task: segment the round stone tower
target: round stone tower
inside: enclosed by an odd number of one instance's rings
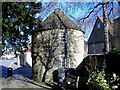
[[[33,73],[38,73],[38,75],[42,75],[43,78],[45,73],[44,74],[40,74],[40,73],[48,71],[46,74],[46,75],[50,76],[55,69],[62,68],[76,68],[82,61],[84,57],[84,32],[68,18],[60,9],[56,9],[53,13],[46,18],[41,24],[43,27],[44,28],[40,31],[34,33],[33,38]],[[41,76],[37,76],[33,75],[34,78],[36,79],[41,78],[39,77]],[[34,68],[35,66],[36,68],[35,70]],[[48,78],[49,80],[51,79],[49,78]],[[43,68],[45,69],[40,69]],[[46,78],[47,80],[47,77]]]

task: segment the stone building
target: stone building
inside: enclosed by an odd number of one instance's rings
[[[34,32],[32,43],[33,43],[33,49],[32,54],[33,62],[33,77],[36,81],[40,80],[43,74],[43,72],[45,72],[48,77],[46,77],[47,81],[49,78],[49,80],[51,79],[50,77],[55,69],[64,68],[76,68],[82,61],[84,57],[84,32],[75,24],[59,9],[56,9],[53,13],[46,18],[47,19],[40,23],[43,27],[42,30]],[[47,74],[45,71],[48,71]],[[38,73],[36,74],[38,75],[34,75],[34,74]]]
[[[114,46],[115,48],[120,50],[120,16],[118,19],[117,17],[114,21]]]
[[[102,54],[103,53],[104,43],[104,35],[103,22],[103,18],[102,17],[98,17],[95,23],[92,31],[90,36],[88,40],[88,54]],[[106,23],[108,23],[107,28],[108,28],[108,32],[109,36],[108,34],[109,40],[109,44],[110,48],[109,46],[110,50],[113,46],[114,48],[113,44],[114,30],[112,24],[113,26],[112,19],[111,21],[107,20],[109,21]]]
[[[88,54],[101,54],[103,53],[104,43],[104,36],[103,23],[103,19],[102,17],[98,17],[96,21],[90,36],[88,42]],[[107,26],[109,34],[108,37],[109,35],[109,49],[111,50],[113,48],[120,49],[120,26],[119,28],[120,24],[120,16],[119,18],[108,20],[107,24],[108,22],[108,25]]]

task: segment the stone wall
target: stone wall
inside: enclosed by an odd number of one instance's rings
[[[81,64],[80,63],[76,69],[77,76],[78,75],[82,77],[88,77],[90,73],[95,72],[97,70],[102,70],[103,66],[104,55],[100,54],[102,55],[98,54],[99,55],[89,55],[85,58],[84,59]]]
[[[102,53],[101,55],[99,54],[97,55],[89,55],[85,58],[84,59],[81,64],[80,63],[76,69],[77,75],[85,77],[83,76],[90,76],[88,75],[98,70],[101,71],[103,68],[103,62],[105,58],[105,57]],[[120,55],[114,54],[109,53],[106,57],[106,62],[105,60],[106,64],[106,68],[105,69],[106,73],[115,73],[119,75],[120,75],[119,64],[120,66],[120,62],[119,58],[120,60]]]
[[[64,29],[52,29],[54,30],[50,30],[40,31],[38,32],[33,35],[33,42],[32,40],[33,46],[32,56],[33,60],[33,77],[37,79],[38,77],[38,76],[35,76],[34,73],[37,74],[41,72],[42,74],[39,76],[41,79],[43,75],[43,73],[45,70],[45,65],[46,65],[51,68],[47,73],[46,78],[47,79],[52,80],[52,72],[57,69],[61,67],[62,67],[62,63],[64,56],[64,43],[62,39],[62,35],[64,31]],[[67,31],[67,41],[66,39],[67,45],[67,65],[70,67],[76,68],[78,64],[80,64],[82,61],[84,57],[84,43],[83,32],[77,30],[69,29]],[[42,70],[39,69],[43,68],[42,69]],[[34,69],[35,68],[37,69]]]
[[[76,30],[70,29],[72,30],[68,31],[68,37],[69,35],[68,40],[68,57],[70,60],[70,67],[72,68],[76,68],[82,61],[84,57],[84,41],[83,32]]]

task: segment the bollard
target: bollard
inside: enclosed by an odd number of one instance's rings
[[[8,77],[11,76],[12,76],[13,72],[12,73],[13,69],[14,68],[9,67],[8,70]]]

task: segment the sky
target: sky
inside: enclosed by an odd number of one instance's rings
[[[63,12],[64,13],[75,23],[79,26],[81,24],[78,24],[78,20],[83,17],[87,15],[88,14],[90,10],[89,9],[95,6],[97,3],[91,2],[92,3],[89,7],[86,5],[90,3],[83,2],[81,5],[79,2],[66,2],[68,3],[64,2],[58,2],[60,3],[56,3],[52,5],[49,9],[40,13],[40,15],[42,19],[43,22],[52,12],[55,12],[53,11],[57,8],[60,8]],[[47,7],[48,3],[49,2],[44,2],[46,3],[42,3],[43,10],[44,9]],[[86,37],[87,36],[89,35],[86,34],[85,33],[86,40],[88,37]],[[84,31],[86,30],[81,29]],[[81,26],[83,26],[82,24]],[[39,17],[39,14],[38,15]]]
[[[80,19],[88,15],[92,9],[97,3],[98,5],[98,2],[90,2],[89,0],[85,2],[86,1],[82,2],[76,2],[76,0],[73,1],[75,2],[67,2],[63,1],[55,2],[48,2],[48,0],[44,1],[46,0],[43,1],[45,2],[42,2],[42,12],[41,12],[36,15],[36,19],[38,17],[43,21],[57,8],[60,8],[70,19],[80,27],[81,27],[84,32],[85,30],[85,40],[87,41],[90,35],[96,20],[96,16],[101,16],[102,14],[100,10],[100,12],[96,14],[97,15],[93,17],[93,15],[89,15],[91,16],[84,21],[86,22],[79,22]],[[118,0],[114,0],[115,3],[114,4],[113,11],[120,11],[119,9],[120,9],[120,4],[118,7],[118,3],[115,2]],[[120,12],[117,15],[115,12],[115,17],[118,18],[116,17],[120,17]],[[100,7],[99,6],[96,10],[95,8],[96,11],[99,10]],[[30,42],[31,40],[31,36],[29,36]],[[49,7],[48,8],[49,3],[51,3]]]
[[[103,0],[34,0],[36,2],[42,2],[40,1],[47,2],[59,2],[57,1],[62,2],[102,2]],[[103,1],[113,1],[111,0],[105,0]],[[118,0],[113,0],[115,1],[116,1]]]
[[[102,9],[98,12],[100,13],[95,13],[94,11],[94,13],[90,15],[91,16],[84,21],[86,22],[78,21],[82,18],[88,15],[93,8],[94,7],[100,2],[88,2],[89,0],[85,2],[86,1],[82,2],[77,2],[76,0],[73,2],[65,2],[64,0],[64,2],[60,0],[61,1],[55,2],[49,2],[49,0],[43,0],[42,5],[42,12],[38,13],[37,16],[38,17],[43,21],[57,8],[60,8],[63,12],[64,13],[76,24],[81,28],[82,28],[83,31],[85,31],[85,40],[87,41],[90,35],[96,19],[97,19],[97,16],[102,16]],[[118,0],[114,0],[114,6],[113,8],[114,12],[118,11],[118,10],[120,7],[116,1]],[[100,5],[99,7],[94,10],[97,11],[100,9]],[[120,15],[115,14],[117,15],[114,17],[120,16]],[[95,14],[95,16],[92,15]],[[108,10],[109,12],[109,7]],[[112,15],[111,16],[112,18]]]

